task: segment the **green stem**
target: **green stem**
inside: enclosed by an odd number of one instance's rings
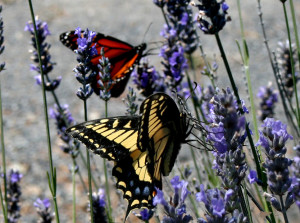
[[[2,110],[3,112],[2,105],[2,98],[1,79],[1,75],[0,78],[0,122],[1,134],[1,143],[2,161],[3,170],[2,172],[3,174],[4,200],[3,202],[2,190],[1,193],[1,199],[2,207],[5,223],[8,223],[7,214],[8,207],[7,196],[7,184],[6,165],[6,160],[5,149],[4,136],[3,119],[3,115]],[[0,187],[1,189],[1,184]]]
[[[82,153],[78,154],[80,155],[85,167],[88,168],[88,165],[86,160],[83,154]],[[93,182],[96,188],[98,188],[97,182],[96,181],[93,175],[91,175],[92,179]],[[84,183],[84,187],[85,191],[89,192],[88,191],[88,190],[85,185]],[[83,183],[83,180],[82,181]]]
[[[8,223],[7,212],[5,208],[5,206],[4,202],[5,202],[3,198],[1,186],[0,187],[0,200],[2,207],[3,214],[4,220],[5,223]]]
[[[75,172],[76,168],[76,164],[74,159],[73,161],[72,174],[72,184],[73,188],[72,186],[73,193],[72,191],[73,201],[73,223],[76,223],[76,170]]]
[[[93,208],[92,190],[91,174],[90,159],[89,149],[86,149],[86,161],[88,174],[88,178],[89,194],[90,209],[91,223],[94,223]],[[86,121],[88,120],[87,113],[87,101],[85,98],[84,103],[84,120]],[[83,84],[84,92],[87,85]]]
[[[285,206],[283,201],[283,197],[282,196],[278,196],[280,197],[280,201],[282,210],[282,213],[284,217],[285,223],[289,223],[287,215]]]
[[[31,0],[28,0],[29,5],[33,24],[35,39],[37,48],[37,52],[39,60],[39,66],[41,74],[42,82],[42,89],[44,109],[44,113],[46,126],[47,139],[48,149],[49,162],[50,170],[50,174],[49,179],[50,177],[50,182],[49,186],[52,194],[55,210],[55,212],[56,222],[59,223],[59,217],[57,201],[56,196],[56,173],[55,169],[53,165],[52,152],[50,136],[49,120],[48,115],[48,111],[46,94],[45,87],[44,77],[42,65],[41,54],[39,40],[37,34],[35,18],[32,4]]]
[[[105,177],[105,185],[107,197],[108,204],[107,207],[108,205],[108,210],[107,212],[109,221],[112,222],[112,212],[111,203],[110,194],[109,183],[108,176],[107,172],[106,159],[103,159],[103,166]],[[108,102],[109,101],[105,100],[105,115],[106,119],[108,115]]]
[[[296,111],[297,109],[296,115],[296,119],[298,124],[298,128],[300,128],[300,110],[298,96],[296,84],[295,68],[294,63],[293,52],[291,40],[291,36],[289,27],[289,23],[287,15],[286,6],[284,2],[283,1],[283,6],[285,18],[286,26],[288,37],[289,43],[290,59],[292,71],[293,83],[294,91],[296,102]],[[297,33],[297,30],[296,31]]]
[[[300,70],[300,44],[299,39],[297,26],[295,12],[294,7],[293,0],[288,1],[290,2],[290,7],[292,18],[293,24],[293,28],[295,36],[295,38],[297,49],[298,60],[299,62],[298,61],[299,68]]]

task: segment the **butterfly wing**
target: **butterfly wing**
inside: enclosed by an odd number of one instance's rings
[[[110,36],[105,35],[100,33],[97,33],[93,40],[94,44],[98,52],[98,55],[96,55],[92,58],[92,62],[95,66],[94,69],[98,70],[97,64],[99,64],[99,60],[102,57],[100,53],[102,47],[104,49],[104,53],[105,57],[109,58],[111,65],[111,78],[113,82],[113,85],[111,89],[111,97],[118,97],[124,90],[131,74],[135,65],[138,63],[142,56],[142,54],[146,47],[146,44],[142,44],[138,46],[134,47],[127,43]],[[73,31],[69,31],[71,32],[66,32],[60,35],[60,40],[62,43],[73,51],[78,48],[77,40],[79,36]],[[99,95],[99,86],[96,79],[92,84],[94,91]]]
[[[109,160],[117,161],[121,160],[130,155],[130,153],[137,149],[136,145],[138,133],[138,126],[140,121],[140,117],[136,116],[131,117],[123,116],[119,116],[121,117],[108,118],[90,121],[79,124],[72,127],[66,130],[66,132],[83,143],[96,154],[100,155],[100,156]]]
[[[66,132],[83,143],[96,154],[108,159],[115,161],[112,175],[116,177],[117,180],[116,187],[123,191],[123,197],[128,200],[128,209],[126,214],[126,218],[132,209],[144,207],[149,208],[153,208],[152,201],[156,192],[153,184],[152,183],[152,176],[148,170],[149,155],[147,150],[141,151],[137,146],[138,128],[140,121],[140,117],[132,117],[122,116],[119,117],[95,120],[76,125],[66,130]]]
[[[185,141],[186,133],[186,129],[184,121],[181,117],[180,113],[174,100],[167,95],[162,93],[157,93],[147,98],[142,104],[140,108],[140,112],[142,115],[139,131],[138,146],[141,150],[145,150],[147,147],[151,160],[149,166],[149,171],[152,175],[155,186],[162,189],[161,174],[165,176],[169,175],[173,167],[179,152],[181,144]]]

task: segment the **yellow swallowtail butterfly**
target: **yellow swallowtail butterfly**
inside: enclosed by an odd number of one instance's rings
[[[163,93],[156,93],[144,100],[140,108],[140,116],[123,116],[100,119],[86,122],[79,124],[67,129],[67,133],[83,142],[90,150],[104,158],[114,161],[114,166],[111,174],[117,178],[116,187],[123,191],[123,197],[128,200],[128,207],[125,220],[132,209],[141,208],[153,208],[152,200],[156,193],[155,187],[162,189],[162,182],[161,175],[166,176],[171,172],[180,149],[181,143],[184,143],[189,133],[188,123],[186,121],[186,115],[180,112],[174,100],[169,96]]]

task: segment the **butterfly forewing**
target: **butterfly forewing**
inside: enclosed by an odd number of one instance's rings
[[[102,119],[87,122],[71,127],[67,131],[71,136],[78,139],[86,145],[90,149],[96,154],[108,159],[117,161],[122,159],[138,148],[136,144],[138,135],[138,124],[141,118],[137,116],[130,117],[124,116],[119,117]]]

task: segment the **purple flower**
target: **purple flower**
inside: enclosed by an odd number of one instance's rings
[[[175,33],[176,38],[175,42],[179,40],[182,44],[185,53],[190,54],[195,51],[198,45],[198,40],[196,32],[194,28],[193,14],[192,9],[190,5],[190,0],[169,0],[164,2],[166,2],[167,15],[166,16],[167,20],[168,18],[168,23],[169,27],[172,26]]]
[[[214,215],[220,217],[222,217],[225,213],[224,203],[223,199],[212,199],[211,204],[212,204],[213,212]]]
[[[180,180],[179,176],[177,176],[173,177],[170,181],[170,182],[175,191],[179,191],[179,189],[181,189],[183,185],[183,181],[180,181]]]
[[[225,138],[224,132],[224,128],[222,123],[220,122],[218,125],[220,126],[217,126],[208,130],[212,132],[209,132],[207,139],[212,141],[214,145],[214,146],[219,153],[225,153],[227,150],[227,142]],[[212,117],[212,115],[208,116],[211,117]]]
[[[180,181],[179,177],[175,175],[175,177],[171,179],[171,183],[173,188],[174,188],[174,194],[172,199],[170,199],[170,204],[168,204],[164,198],[163,193],[162,191],[157,188],[156,187],[157,193],[153,200],[153,205],[161,204],[165,207],[164,208],[166,214],[163,219],[162,222],[180,222],[187,223],[191,221],[192,217],[191,216],[186,214],[186,209],[185,202],[184,204],[186,197],[191,193],[187,190],[187,186],[188,182],[184,181]],[[179,191],[181,188],[181,195],[179,199]]]
[[[30,64],[30,69],[39,73],[39,77],[42,73],[45,77],[44,79],[45,83],[45,90],[50,91],[54,91],[59,85],[62,77],[58,77],[52,80],[49,76],[49,74],[53,69],[53,65],[54,67],[55,63],[51,61],[50,49],[50,45],[46,41],[45,43],[46,37],[50,34],[47,23],[41,21],[36,18],[35,23],[36,21],[37,38],[38,36],[39,42],[39,46],[41,58],[41,63],[42,65],[40,70],[39,60],[35,38],[33,26],[34,25],[30,22],[27,23],[24,30],[29,32],[31,36],[31,43],[34,48],[32,52],[32,60],[35,64]],[[37,85],[41,85],[42,79],[41,77],[37,78],[37,76],[35,77]]]
[[[78,36],[77,42],[78,46],[78,49],[75,51],[80,55],[88,55],[91,57],[98,54],[98,53],[94,44],[93,46],[93,40],[96,34],[96,32],[91,31],[87,29],[85,29],[87,30],[82,32],[80,27],[79,26],[76,30],[75,28],[75,34],[79,35]]]
[[[37,208],[46,209],[50,208],[51,204],[49,199],[47,198],[46,198],[43,200],[39,199],[41,198],[36,198],[38,199],[34,202],[34,206]]]
[[[209,116],[211,123],[206,128],[208,133],[207,138],[210,141],[214,148],[213,153],[215,159],[213,163],[213,169],[215,169],[216,173],[222,180],[222,186],[230,191],[230,207],[231,213],[239,207],[238,188],[240,184],[244,179],[248,167],[245,161],[246,154],[243,151],[243,144],[245,140],[245,118],[238,110],[235,98],[229,88],[228,88],[222,92],[217,91],[210,101],[212,104]],[[216,213],[220,215],[222,213],[222,203],[217,196],[214,202]],[[204,197],[203,193],[201,197]],[[219,191],[214,191],[219,193]]]
[[[203,185],[200,185],[200,192],[196,193],[196,200],[204,203],[206,209],[205,216],[206,220],[203,218],[198,219],[198,222],[206,223],[223,222],[227,223],[236,221],[236,216],[239,215],[241,222],[246,222],[246,218],[244,218],[243,214],[238,212],[239,205],[232,206],[233,201],[237,198],[234,191],[230,189],[225,192],[224,188],[218,189],[209,189],[205,190]],[[228,213],[232,213],[232,218],[229,217]]]
[[[75,31],[78,36],[77,42],[79,47],[74,51],[79,56],[77,57],[78,65],[73,69],[76,79],[83,85],[77,91],[76,95],[82,100],[87,100],[91,95],[94,91],[95,88],[97,94],[100,94],[99,89],[97,89],[99,84],[105,85],[101,81],[99,82],[97,81],[101,78],[98,72],[99,68],[95,66],[92,62],[92,57],[98,54],[98,53],[93,42],[93,38],[95,37],[96,33],[87,29],[83,32],[79,26]],[[104,95],[102,94],[103,97],[109,98],[109,93],[105,93]],[[92,88],[89,87],[92,86]]]
[[[100,98],[105,101],[107,101],[111,98],[111,94],[110,91],[113,83],[110,75],[111,65],[108,58],[104,56],[104,48],[102,48],[101,51],[101,58],[98,65],[99,71],[98,75],[96,76],[97,82],[97,88],[99,88],[100,92]]]
[[[36,29],[39,35],[40,35],[44,38],[46,38],[46,36],[51,35],[50,31],[49,31],[47,23],[40,20],[36,17],[35,20],[36,25]],[[33,34],[34,34],[34,29],[33,24],[30,20],[30,22],[27,22],[25,27],[24,30],[25,31],[27,31]]]
[[[23,176],[22,174],[21,174],[17,171],[11,171],[10,174],[10,182],[14,184],[15,183],[21,182],[20,181]]]
[[[187,181],[183,181],[181,193],[181,202],[183,203],[187,197],[187,196],[191,194],[191,193],[192,192],[188,191],[187,186],[188,186],[188,182]]]
[[[202,202],[206,205],[208,205],[208,202],[205,191],[204,186],[202,183],[200,186],[201,191],[197,193],[196,194],[196,199],[198,202]]]
[[[149,220],[153,217],[154,211],[145,208],[141,210],[139,214],[134,213],[135,215],[135,216],[144,221],[148,221]]]
[[[183,47],[179,46],[177,51],[174,51],[169,59],[169,61],[171,72],[175,80],[175,82],[180,82],[183,76],[182,74],[186,69],[187,71],[188,66],[186,58],[184,56],[184,52]]]
[[[265,118],[262,131],[260,131],[260,138],[257,144],[263,146],[265,150],[266,155],[266,159],[262,166],[266,169],[267,175],[267,182],[269,187],[272,192],[272,195],[270,195],[270,200],[273,207],[280,211],[283,209],[278,206],[276,195],[282,196],[289,190],[292,184],[292,177],[289,176],[289,168],[292,164],[292,160],[285,157],[287,150],[285,146],[286,140],[294,138],[288,134],[286,128],[287,126],[283,124],[278,120],[277,121],[271,118]],[[285,203],[290,205],[291,203],[290,196],[288,195]]]
[[[166,87],[164,85],[164,79],[156,70],[154,66],[149,65],[148,61],[147,60],[143,60],[141,64],[136,68],[132,74],[133,80],[133,82],[141,92],[141,94],[147,97],[151,95],[156,92],[164,92]]]
[[[160,204],[164,206],[168,206],[168,204],[164,198],[164,194],[163,194],[162,190],[161,190],[157,188],[156,189],[157,193],[153,200],[153,205],[156,206],[158,204]]]
[[[199,14],[197,19],[199,24],[199,28],[206,34],[215,34],[222,30],[226,23],[229,19],[230,18],[226,16],[228,8],[230,7],[223,1],[219,2],[216,0],[205,1],[199,0],[200,4],[195,5],[199,10]]]
[[[275,103],[278,102],[278,93],[273,90],[275,89],[271,88],[271,83],[266,87],[260,87],[260,89],[257,95],[257,97],[261,99],[260,106],[260,113],[261,111],[260,118],[262,122],[266,117],[272,118],[274,115]]]
[[[138,109],[138,105],[136,104],[136,100],[137,98],[136,93],[132,87],[128,87],[128,91],[127,96],[123,101],[125,104],[127,108],[126,111],[126,115],[130,115],[131,116],[135,115],[135,113],[136,113]]]
[[[257,174],[257,172],[253,170],[250,170],[249,172],[248,179],[250,183],[251,184],[252,184],[258,181]]]
[[[18,222],[19,218],[21,217],[20,210],[21,208],[20,204],[21,188],[19,184],[21,179],[24,176],[18,172],[19,171],[10,170],[8,178],[7,187],[7,214],[8,222],[10,223],[14,223]]]
[[[54,119],[56,125],[58,137],[63,141],[63,143],[60,147],[65,153],[69,153],[71,156],[75,157],[78,155],[79,143],[77,143],[65,132],[68,127],[75,124],[75,122],[69,110],[69,109],[68,105],[59,106],[55,104],[53,108],[50,108],[49,113],[50,118]]]
[[[296,47],[295,48],[295,44],[291,44],[292,48],[292,53],[290,50],[290,44],[288,40],[284,41],[286,42],[280,42],[278,43],[279,47],[278,46],[277,53],[278,63],[280,71],[281,86],[283,87],[285,91],[284,92],[289,99],[293,98],[294,90],[294,80],[292,79],[295,79],[297,86],[297,83],[300,79],[299,72],[295,72],[295,74],[294,75],[292,71],[298,70],[297,69],[295,61],[297,61],[298,60]],[[293,57],[294,64],[292,64],[292,59]]]
[[[93,193],[92,196],[92,201],[93,215],[94,221],[92,222],[101,222],[105,223],[109,221],[108,220],[106,215],[105,204],[106,206],[105,198],[106,200],[105,192],[104,190],[100,188],[97,193]],[[89,207],[90,209],[90,204]]]
[[[51,210],[51,204],[49,199],[47,198],[46,198],[42,200],[39,198],[38,197],[34,203],[35,208],[36,207],[37,212],[40,217],[39,222],[42,223],[51,223],[54,218],[54,214]]]
[[[296,156],[294,157],[294,161],[291,169],[292,169],[293,176],[292,177],[292,183],[290,189],[289,187],[289,192],[290,192],[294,202],[295,200],[296,202],[296,204],[300,210],[300,143],[297,143],[299,144],[295,146],[294,149],[296,152]]]
[[[277,153],[277,155],[282,154],[282,155],[286,153],[286,149],[284,146],[287,140],[289,139],[293,139],[293,137],[287,133],[287,126],[279,121],[280,120],[275,121],[275,119],[271,118],[266,118],[263,124],[262,125],[263,129],[264,130],[260,131],[260,136],[259,140],[256,145],[260,145],[264,147],[269,156],[274,157]]]

